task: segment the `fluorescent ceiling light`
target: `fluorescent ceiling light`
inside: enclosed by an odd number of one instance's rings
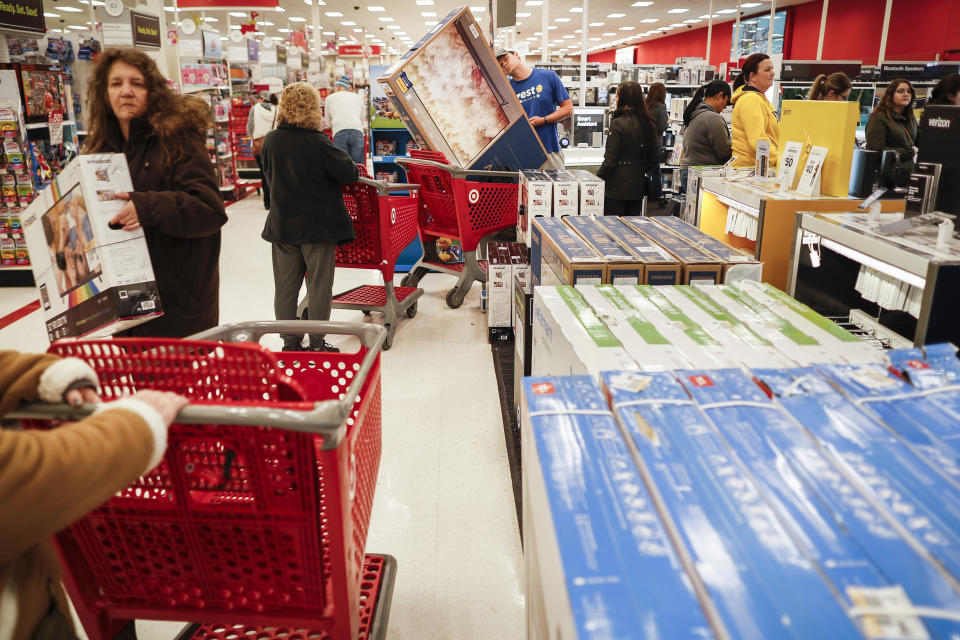
[[[654,23],[659,21],[659,19],[655,18],[649,18],[639,21],[642,23]]]
[[[543,0],[528,0],[525,2],[525,6],[540,6],[543,4]]]
[[[684,13],[689,11],[689,8],[675,8],[668,10],[667,13],[672,14],[677,14]]]
[[[385,8],[381,6],[367,6],[367,10],[373,12],[384,12]]]
[[[754,7],[761,6],[762,3],[758,2],[750,2],[748,3],[744,3],[740,5],[743,8],[750,8]]]
[[[218,22],[218,19],[210,17],[207,17],[203,19],[207,22]]]
[[[354,28],[353,31],[355,33],[362,33],[363,31],[363,29],[361,28]]]
[[[689,20],[685,20],[684,23],[691,24],[695,24],[700,22],[703,20],[697,19],[687,19]]]
[[[239,25],[230,25],[230,28],[233,29],[239,29],[242,27]]]
[[[632,26],[623,26],[625,27],[621,27],[620,30],[627,31],[633,30],[636,28]]]
[[[583,8],[581,7],[574,7],[569,10],[570,13],[581,13],[583,12]]]
[[[387,16],[383,17],[379,17],[378,21],[383,22],[393,22],[394,18]]]
[[[44,12],[44,17],[51,18],[56,18],[60,17],[60,14],[48,12]]]
[[[343,13],[335,11],[330,11],[332,12],[325,12],[325,15],[329,17],[343,17]]]
[[[593,37],[588,39],[591,41],[598,41],[602,39],[598,37],[597,37]]]
[[[391,30],[398,30],[402,28],[398,25],[389,25],[387,28]],[[436,24],[435,22],[432,24]]]
[[[519,18],[526,18],[531,16],[532,14],[528,12],[524,12],[520,13],[516,13],[516,17]]]
[[[58,5],[56,8],[60,11],[71,13],[78,13],[83,12],[83,9],[78,8],[69,6],[64,6]]]
[[[591,27],[601,27],[605,25],[605,23],[603,22],[593,22],[589,23],[590,28]]]
[[[277,31],[281,33],[287,33],[291,32],[291,29],[287,28],[278,28]]]
[[[354,21],[341,21],[341,24],[344,26],[356,26],[357,23]]]
[[[425,6],[429,6],[434,4],[434,0],[416,0],[416,4],[418,5]]]
[[[423,17],[437,17],[437,13],[435,12],[422,12],[421,15]]]
[[[331,31],[326,31],[322,32],[322,35],[326,35],[331,36],[336,35],[336,33]]]
[[[470,10],[475,13],[481,13],[485,11],[486,11],[486,7],[478,6],[472,6],[471,5]]]
[[[581,34],[582,32],[582,30],[580,29],[578,29],[573,32],[576,34]]]
[[[710,14],[707,14],[699,16],[700,19],[708,19],[712,17],[717,18],[715,17],[719,17],[719,14],[714,14],[711,16]]]
[[[555,22],[566,23],[566,22],[570,22],[572,20],[569,18],[561,17],[555,19]]]
[[[618,18],[622,18],[626,15],[623,13],[612,13],[607,16],[607,18],[614,19]]]
[[[278,6],[274,8],[276,12],[283,12],[287,11],[282,7]]]
[[[275,26],[273,22],[267,21],[263,22],[261,22],[260,25],[265,26]]]
[[[722,9],[717,12],[717,13],[722,14],[727,14],[736,12],[736,9]]]
[[[289,18],[290,23],[291,22],[305,22],[306,20],[305,18],[301,17],[294,16]]]
[[[556,25],[551,25],[546,28],[549,30],[554,30],[558,28]]]
[[[241,18],[247,17],[247,13],[236,11],[229,12],[229,16]]]
[[[574,38],[574,36],[570,34],[569,34],[562,36],[562,39],[570,39]]]
[[[639,2],[635,2],[630,6],[637,7],[645,7],[650,6],[654,4],[654,2],[650,1],[637,1]]]
[[[601,35],[605,37],[610,37],[616,35],[616,33],[614,32],[606,32]]]

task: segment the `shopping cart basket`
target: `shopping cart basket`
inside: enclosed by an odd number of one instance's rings
[[[164,339],[72,340],[53,343],[50,352],[82,358],[97,371],[105,402],[142,388],[173,391],[192,398],[169,431],[168,446],[161,464],[99,508],[57,535],[66,586],[90,640],[106,640],[129,634],[130,621],[137,619],[178,620],[206,624],[196,629],[197,637],[211,637],[226,629],[225,640],[271,638],[270,630],[284,629],[286,640],[369,638],[386,628],[395,564],[391,557],[363,555],[381,449],[380,350],[386,331],[376,325],[302,321],[226,324],[184,340]],[[362,345],[357,353],[273,353],[256,343],[264,334],[284,332],[356,335]],[[75,419],[79,412],[64,405],[31,405],[15,412],[29,429],[49,427],[35,418]]]
[[[435,160],[443,154],[413,150],[410,158],[397,158],[396,162],[405,169],[409,181],[420,185],[420,207],[418,215],[418,226],[424,254],[401,282],[401,286],[416,286],[424,275],[432,271],[450,274],[457,277],[457,285],[447,293],[446,302],[450,308],[458,308],[475,281],[486,282],[486,263],[477,260],[477,248],[483,237],[500,230],[515,227],[517,220],[517,200],[518,176],[516,172],[464,169]],[[463,264],[446,264],[437,258],[436,241],[439,237],[460,241],[463,254]],[[489,179],[507,179],[509,182],[484,182]]]

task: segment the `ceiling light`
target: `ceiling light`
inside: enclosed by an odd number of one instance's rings
[[[698,23],[702,21],[701,19],[688,19],[683,22],[689,24],[694,24]]]
[[[236,11],[234,11],[229,13],[230,16],[235,17],[242,18],[247,17],[247,13]]]
[[[528,0],[525,2],[525,6],[540,6],[543,4],[543,0]]]
[[[322,32],[322,35],[326,35],[331,36],[336,35],[336,33],[331,31],[326,31]]]
[[[605,25],[605,23],[603,22],[593,22],[588,24],[591,27],[601,27]]]
[[[367,10],[373,12],[384,12],[385,8],[381,6],[367,6]]]
[[[650,1],[637,1],[639,2],[635,2],[630,6],[637,7],[645,7],[650,6],[654,4],[654,2]]]
[[[580,34],[582,33],[582,29],[578,29],[573,32],[576,34]]]
[[[71,13],[76,13],[83,12],[83,9],[78,8],[69,6],[59,6],[59,4],[56,8],[61,11]]]
[[[421,15],[423,17],[437,17],[437,13],[435,12],[422,12]]]
[[[291,22],[305,22],[306,20],[305,18],[301,17],[294,16],[289,18],[290,23]]]
[[[659,19],[655,18],[649,18],[639,21],[642,23],[654,23],[659,21]]]
[[[291,29],[287,28],[277,28],[278,32],[283,33],[287,33],[291,32]]]
[[[60,14],[48,12],[44,12],[44,17],[51,18],[55,18],[60,17]]]
[[[531,16],[532,14],[528,12],[524,12],[520,13],[516,13],[516,17],[519,18],[526,18]]]
[[[487,8],[480,6],[471,6],[470,9],[473,13],[481,13],[487,10],[485,9]]]
[[[558,28],[556,25],[551,25],[546,28],[549,30],[554,30]]]
[[[555,22],[566,23],[566,22],[570,22],[572,20],[569,18],[561,17],[555,19]]]
[[[598,37],[597,37],[593,37],[588,39],[591,41],[598,41],[602,39]]]
[[[418,5],[425,6],[430,6],[434,4],[434,0],[416,0],[416,4]]]
[[[758,2],[750,2],[748,3],[744,3],[740,5],[743,8],[750,8],[754,7],[761,6],[762,3]]]
[[[613,19],[622,18],[626,15],[623,13],[612,13],[607,16],[607,18]]]
[[[343,17],[343,13],[335,11],[330,11],[332,12],[325,12],[325,15],[329,17]]]
[[[606,32],[601,35],[605,37],[610,37],[616,35],[616,33],[614,32]]]
[[[380,17],[379,20],[381,22],[393,22],[394,18],[387,16],[385,17]]]
[[[570,39],[574,38],[574,36],[569,34],[562,36],[563,39]]]
[[[389,25],[387,28],[391,30],[398,30],[402,28],[398,25]],[[435,22],[431,24],[436,24]],[[429,24],[431,23],[426,23]]]
[[[274,8],[276,12],[283,12],[287,11],[282,7],[278,6]]]
[[[241,25],[230,25],[230,28],[233,29],[240,29],[241,27]]]
[[[668,9],[667,13],[672,14],[678,14],[686,12],[690,11],[689,10],[689,8],[674,8],[669,10]]]
[[[583,12],[583,8],[581,7],[574,7],[569,10],[570,13],[581,13]]]
[[[625,27],[621,27],[620,30],[627,31],[633,30],[636,28],[632,26],[623,26]]]
[[[363,31],[363,29],[361,28],[354,28],[353,31],[355,33],[362,33]]]
[[[207,17],[203,19],[207,22],[218,22],[218,20],[217,18]]]
[[[726,14],[733,13],[737,11],[736,9],[722,9],[717,12],[717,13],[722,14]]]
[[[344,26],[356,26],[357,23],[353,21],[341,21],[341,24]]]

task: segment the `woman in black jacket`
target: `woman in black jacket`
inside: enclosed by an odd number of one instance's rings
[[[635,82],[624,82],[618,88],[618,105],[610,125],[603,162],[597,174],[605,181],[604,215],[642,215],[643,199],[647,194],[645,184],[645,175],[650,168],[658,164],[659,149],[656,126],[647,110],[641,85]]]
[[[272,243],[273,267],[275,286],[275,313],[278,320],[296,318],[297,298],[305,275],[307,284],[308,310],[310,320],[329,320],[331,308],[336,246],[355,240],[353,225],[344,205],[340,186],[358,181],[358,169],[348,154],[334,146],[332,141],[321,131],[322,113],[318,91],[308,83],[298,82],[285,87],[281,95],[276,128],[265,136],[261,151],[263,174],[271,193],[270,208],[261,237]],[[303,335],[283,334],[284,351],[300,351]],[[339,351],[325,342],[322,335],[310,335],[310,351]]]

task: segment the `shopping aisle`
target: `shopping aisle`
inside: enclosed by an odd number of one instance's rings
[[[430,275],[422,281],[426,294],[420,299],[418,317],[401,323],[392,348],[382,357],[383,450],[367,550],[395,555],[399,565],[387,636],[389,640],[523,638],[524,608],[521,580],[521,552],[495,379],[483,316],[478,309],[479,286],[475,286],[460,310],[447,309],[443,298],[453,279]],[[272,318],[272,280],[269,244],[259,238],[265,214],[256,195],[228,208],[229,222],[224,228],[221,261],[221,322]],[[0,346],[37,350],[47,348],[38,313],[34,313],[0,331]],[[178,623],[138,623],[140,640],[170,640],[179,629]],[[338,271],[335,292],[379,279],[374,271]],[[12,295],[25,304],[36,297],[22,290],[0,289],[1,315],[13,310]],[[334,319],[361,321],[360,312],[334,312]],[[279,337],[267,344],[279,347]]]

